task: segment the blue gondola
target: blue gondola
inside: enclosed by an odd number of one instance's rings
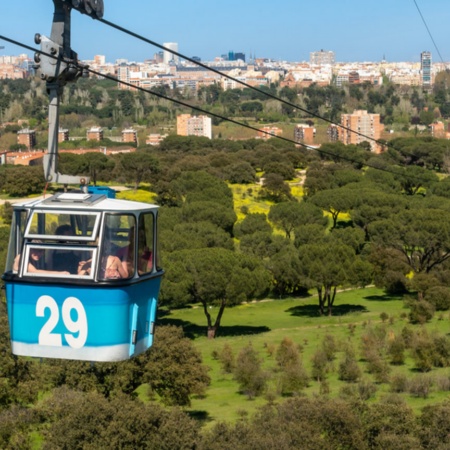
[[[64,193],[40,200],[15,204],[6,271],[3,277],[5,282],[12,351],[16,355],[95,361],[117,361],[127,359],[148,349],[152,344],[162,269],[158,266],[157,249],[157,207],[149,204],[112,199],[100,194]]]

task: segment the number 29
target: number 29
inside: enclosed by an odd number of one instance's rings
[[[83,347],[86,342],[88,334],[88,328],[86,312],[80,300],[74,297],[68,297],[62,305],[62,316],[63,324],[70,333],[65,333],[64,336],[69,346],[76,349]],[[38,341],[39,345],[44,345],[58,347],[62,347],[62,334],[54,333],[53,331],[57,325],[60,319],[60,313],[57,302],[51,296],[43,295],[38,300],[36,306],[36,317],[45,317],[45,312],[48,308],[51,314],[40,331]],[[77,319],[72,321],[71,313],[74,309],[77,315]]]

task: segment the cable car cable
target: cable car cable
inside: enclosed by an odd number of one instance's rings
[[[413,0],[421,18],[429,35],[438,54],[442,62],[442,63],[446,64],[445,63],[440,52],[438,47],[428,26],[426,21],[420,9],[416,0]]]
[[[69,62],[100,78],[105,78],[132,88],[158,97],[197,111],[207,115],[212,116],[258,132],[262,132],[270,137],[274,137],[280,140],[298,145],[308,150],[313,150],[321,154],[325,155],[355,164],[360,164],[364,166],[396,175],[396,176],[405,177],[419,181],[424,181],[419,177],[410,175],[406,175],[389,169],[383,168],[359,161],[355,159],[340,155],[313,147],[303,143],[300,143],[288,138],[271,134],[271,133],[216,113],[211,112],[199,107],[191,105],[181,100],[172,98],[164,95],[160,93],[149,90],[118,79],[110,75],[101,73],[74,61]],[[38,53],[54,59],[58,59],[58,57],[45,52],[1,35],[0,38],[13,44]]]

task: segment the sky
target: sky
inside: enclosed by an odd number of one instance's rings
[[[421,51],[432,51],[433,61],[450,61],[450,8],[447,0],[379,0],[375,2],[356,0],[285,0],[281,2],[265,0],[229,0],[225,3],[214,0],[172,0],[168,1],[142,0],[103,0],[105,7],[104,19],[159,43],[178,42],[180,53],[189,57],[200,56],[203,62],[232,51],[280,61],[309,61],[310,51],[329,50],[334,51],[338,62],[389,61],[419,61]],[[150,60],[159,49],[130,37],[77,11],[72,11],[72,49],[78,53],[79,59],[88,60],[98,54],[105,55],[108,63],[120,58],[136,61]],[[52,0],[2,0],[0,7],[0,34],[34,47],[34,33],[50,36],[54,8]],[[7,42],[0,41],[0,46],[5,46],[0,55],[33,54]],[[417,3],[435,42],[436,48],[417,9]]]

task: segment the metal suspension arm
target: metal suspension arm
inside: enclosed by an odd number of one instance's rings
[[[90,181],[88,177],[84,177],[60,174],[57,170],[59,124],[59,107],[65,85],[69,82],[75,82],[83,73],[83,69],[78,65],[77,54],[70,48],[71,14],[72,5],[87,15],[87,8],[90,4],[90,0],[84,0],[86,2],[61,0],[53,0],[55,8],[50,39],[44,36],[36,35],[35,40],[41,47],[42,54],[35,54],[35,60],[39,65],[42,80],[46,80],[47,91],[49,95],[49,129],[48,150],[44,158],[44,173],[46,181],[64,184],[76,184],[87,185]],[[92,16],[94,16],[93,10],[91,9]]]

